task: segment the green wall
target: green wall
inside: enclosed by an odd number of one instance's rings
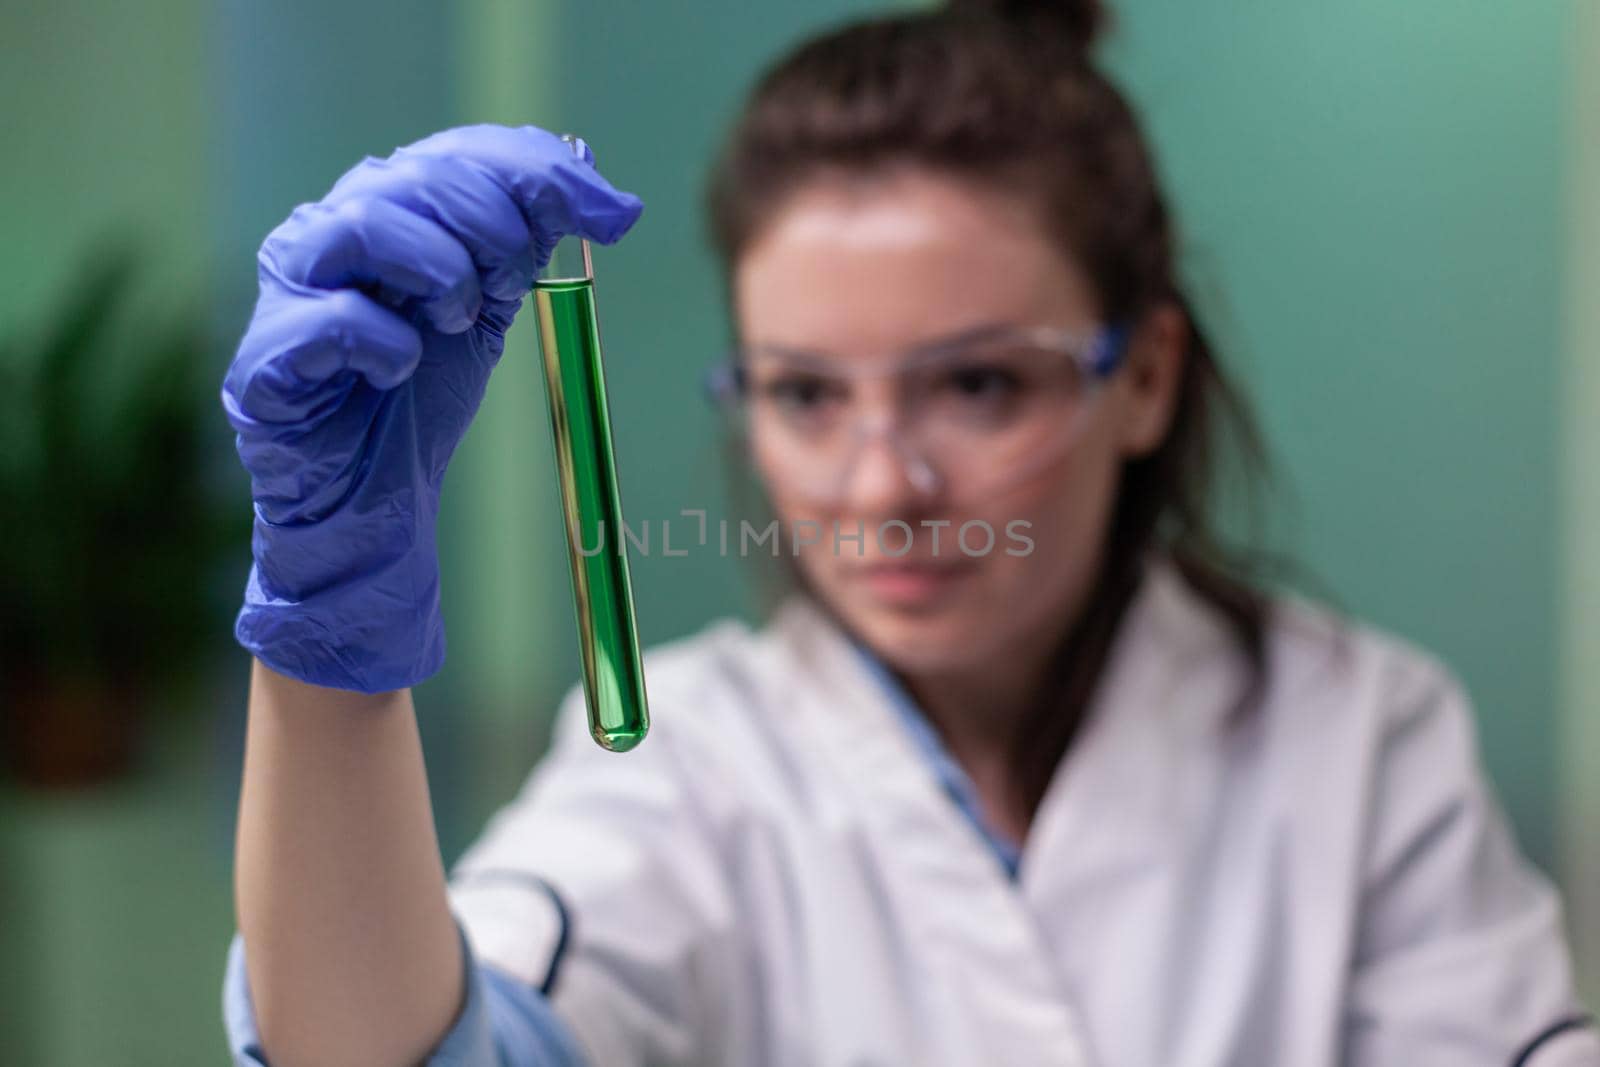
[[[110,231],[128,228],[148,242],[155,260],[141,295],[152,299],[166,287],[191,285],[200,277],[212,222],[204,160],[207,132],[206,95],[197,91],[206,78],[205,0],[169,0],[159,21],[139,6],[105,0],[75,0],[69,4],[0,4],[0,128],[4,134],[6,165],[0,169],[0,231],[6,238],[0,261],[0,333],[31,325],[69,279],[93,240]]]
[[[1600,655],[1600,497],[1600,475],[1594,466],[1600,454],[1600,278],[1600,5],[1579,5],[1569,58],[1576,76],[1566,115],[1569,133],[1566,197],[1569,218],[1566,293],[1566,356],[1562,385],[1563,444],[1562,643],[1562,729],[1563,881],[1568,890],[1577,947],[1588,967],[1588,1003],[1600,1004]]]
[[[202,736],[159,733],[151,777],[91,795],[67,798],[27,797],[0,791],[0,1063],[56,1067],[122,1062],[135,1066],[216,1061],[194,1049],[216,1049],[215,937],[228,921],[227,872],[202,834],[215,810],[202,786],[208,761]],[[103,0],[77,0],[71,4],[0,4],[0,122],[6,161],[0,171],[0,335],[39,330],[95,244],[112,232],[137,236],[151,257],[136,290],[139,305],[164,311],[200,284],[214,222],[204,161],[207,141],[205,4],[200,0],[169,0],[159,21],[142,7]]]

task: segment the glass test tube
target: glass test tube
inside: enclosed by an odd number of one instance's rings
[[[611,751],[624,753],[645,737],[649,722],[609,420],[589,241],[574,236],[561,239],[533,288],[569,555],[590,732],[598,744]],[[581,156],[579,144],[570,133],[562,138]]]

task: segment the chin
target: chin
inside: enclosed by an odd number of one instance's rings
[[[916,605],[884,602],[862,589],[831,590],[830,601],[858,636],[871,646],[874,652],[900,670],[913,671],[947,670],[982,661],[991,655],[993,641],[999,632],[998,623],[977,607],[972,597],[956,597],[940,604]]]

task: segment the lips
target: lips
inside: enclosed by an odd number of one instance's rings
[[[894,572],[917,573],[936,573],[968,568],[972,565],[972,560],[940,559],[929,558],[913,559],[908,557],[862,564],[857,568],[864,573],[887,573]]]
[[[894,560],[851,567],[852,576],[881,601],[898,605],[919,605],[931,603],[948,594],[962,579],[976,572],[976,566],[972,560]]]

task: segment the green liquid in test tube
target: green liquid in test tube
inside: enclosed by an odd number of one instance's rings
[[[590,732],[599,745],[613,752],[628,752],[644,738],[650,724],[639,648],[607,403],[589,243],[579,237],[563,238],[533,288],[570,562]],[[575,153],[582,154],[575,137],[563,136]]]

